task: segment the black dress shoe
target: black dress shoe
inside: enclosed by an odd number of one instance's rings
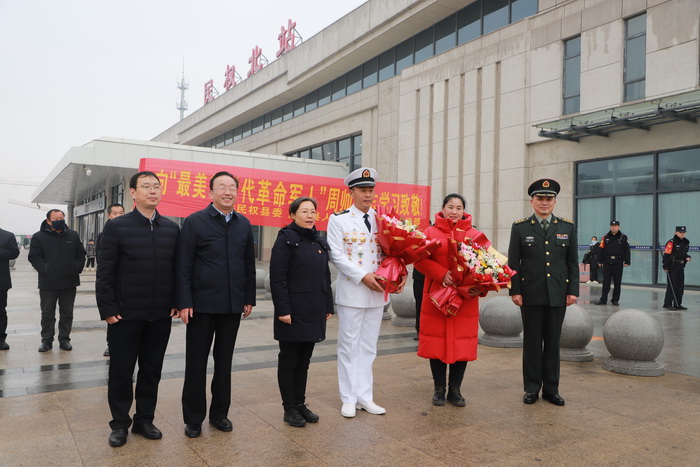
[[[611,301],[611,304],[615,306],[619,306],[619,302],[617,301]]]
[[[462,407],[466,406],[466,402],[463,396],[461,395],[460,388],[455,386],[449,386],[448,391],[446,399],[453,405],[457,407]]]
[[[145,438],[153,440],[162,438],[162,432],[156,427],[151,423],[145,423],[143,424],[134,424],[132,428],[132,433],[141,435]]]
[[[672,311],[677,311],[678,309],[678,308],[671,306],[663,306],[664,311],[665,310]]]
[[[601,299],[596,302],[595,301],[595,305],[606,305],[606,301],[604,301]]]
[[[228,432],[232,431],[233,427],[232,422],[227,418],[223,418],[225,419],[217,420],[210,420],[210,424],[220,431],[224,432]]]
[[[63,342],[59,343],[60,350],[70,351],[73,349],[72,345],[68,342]]]
[[[299,412],[306,421],[310,423],[314,423],[318,422],[320,417],[316,414],[311,411],[305,404],[301,404],[297,406],[297,408]]]
[[[284,415],[283,420],[293,427],[303,427],[306,425],[306,421],[298,411],[297,407],[284,407]]]
[[[124,428],[113,429],[110,435],[108,441],[110,446],[115,447],[123,446],[126,442],[128,433],[128,429]]]
[[[42,343],[38,349],[38,352],[46,352],[52,349],[52,344],[50,343]]]
[[[565,405],[565,401],[564,400],[560,395],[556,394],[551,394],[543,393],[542,395],[543,399],[544,399],[555,405],[559,406],[563,406]]]
[[[201,424],[186,424],[184,432],[187,437],[192,438],[196,438],[200,436],[201,432]]]
[[[1,341],[3,342],[0,342],[0,350],[9,350],[10,348],[9,343],[8,345],[5,341]]]
[[[523,400],[524,404],[533,404],[538,400],[539,396],[537,393],[525,393]]]
[[[108,348],[104,351],[103,356],[108,357],[110,356],[109,352],[109,348]]]
[[[689,309],[681,305],[679,305],[679,306],[675,308],[678,310],[686,310]]]

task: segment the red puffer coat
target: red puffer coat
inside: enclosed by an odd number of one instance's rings
[[[478,297],[463,299],[462,305],[455,316],[448,317],[434,305],[430,298],[430,293],[442,287],[442,281],[448,269],[448,239],[453,238],[458,241],[462,241],[466,238],[471,238],[485,248],[489,247],[491,243],[481,232],[473,228],[471,215],[465,214],[464,218],[455,223],[443,217],[443,213],[437,213],[434,225],[426,229],[425,233],[429,239],[439,239],[442,243],[435,253],[428,258],[416,263],[415,267],[425,275],[420,322],[418,356],[431,359],[438,359],[449,364],[458,361],[472,361],[477,359],[478,333]]]

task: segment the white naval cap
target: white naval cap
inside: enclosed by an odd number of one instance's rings
[[[364,167],[356,170],[350,173],[344,180],[345,185],[349,188],[358,187],[374,187],[378,175],[375,169],[371,168]]]

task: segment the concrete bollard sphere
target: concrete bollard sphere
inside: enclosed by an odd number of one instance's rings
[[[267,273],[264,269],[260,268],[256,268],[256,289],[264,289],[265,287],[265,280]]]
[[[611,356],[604,360],[603,368],[609,371],[627,375],[642,376],[660,376],[664,374],[664,365],[655,361],[663,349],[664,339],[663,331],[657,320],[650,313],[640,310],[628,309],[616,312],[606,322],[603,329],[604,343]]]
[[[498,296],[483,302],[480,307],[480,312],[479,323],[484,333],[479,338],[479,343],[488,346],[508,348],[522,347],[523,340],[521,334],[523,330],[522,320],[520,308],[513,303],[510,297],[502,297]]]
[[[590,342],[593,336],[594,330],[594,323],[588,312],[579,305],[575,304],[567,307],[562,329],[560,341],[560,356],[562,361],[592,361],[594,357],[592,353],[586,347]]]
[[[415,327],[416,321],[416,302],[413,293],[412,287],[406,286],[400,294],[391,294],[391,306],[393,311],[396,316],[390,321],[393,325],[405,327]]]

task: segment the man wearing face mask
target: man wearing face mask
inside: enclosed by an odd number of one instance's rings
[[[50,209],[42,223],[39,231],[32,236],[28,258],[32,266],[38,271],[38,287],[40,291],[41,323],[41,345],[37,351],[46,352],[51,349],[55,334],[56,310],[57,302],[59,307],[58,339],[60,348],[67,351],[73,350],[70,341],[73,317],[73,310],[77,287],[80,283],[79,275],[85,263],[86,252],[80,240],[78,233],[68,228],[65,222],[65,214],[57,209]]]

